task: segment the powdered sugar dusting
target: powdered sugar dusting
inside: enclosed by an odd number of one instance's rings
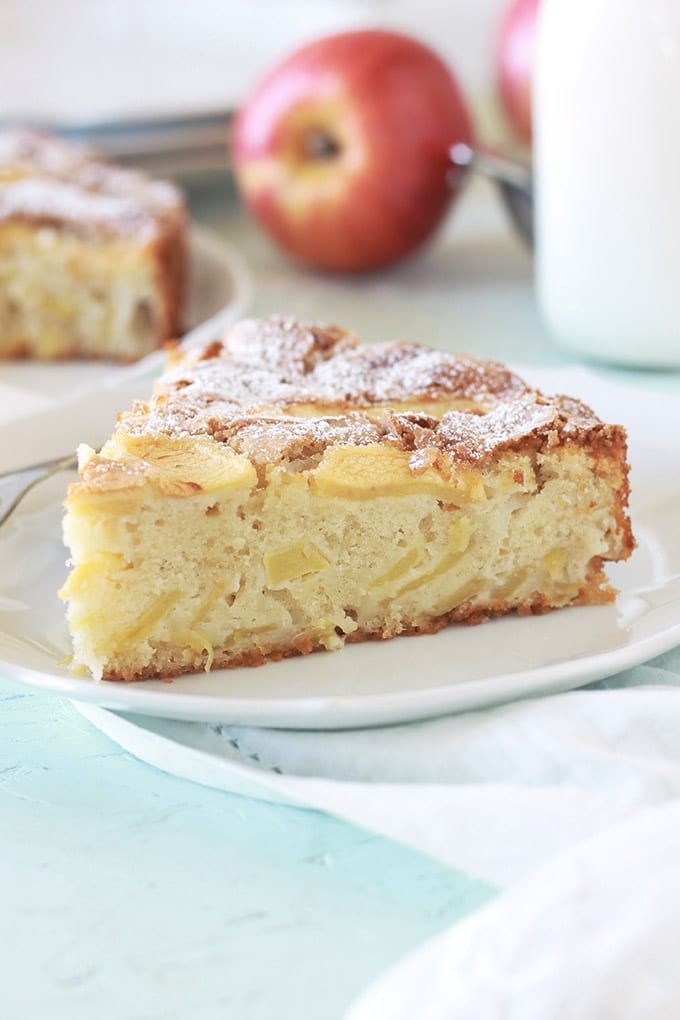
[[[97,157],[89,150],[34,131],[9,129],[0,133],[0,219],[25,219],[42,224],[61,225],[87,233],[98,232],[114,235],[138,235],[143,242],[155,236],[166,220],[176,217],[183,208],[181,195],[175,186],[165,181],[154,181],[137,172],[115,166]]]
[[[438,400],[452,397],[478,401],[480,408],[496,403],[501,395],[505,398],[525,390],[526,385],[501,366],[491,362],[482,363],[472,358],[448,353],[416,345],[391,343],[358,348],[339,358],[334,358],[319,365],[313,373],[312,386],[322,401],[343,400],[353,403],[360,402],[366,405],[422,399]]]
[[[409,344],[359,345],[354,337],[335,327],[306,326],[287,319],[273,318],[262,323],[252,320],[236,325],[223,340],[173,355],[173,367],[160,381],[149,409],[144,405],[121,420],[124,431],[174,435],[207,435],[249,457],[255,463],[270,463],[310,456],[334,445],[364,445],[380,441],[411,452],[414,471],[428,464],[442,452],[459,461],[480,462],[499,451],[531,442],[547,447],[558,441],[587,440],[597,433],[604,437],[608,428],[587,407],[567,397],[546,398],[499,364]],[[442,403],[442,420],[402,407],[425,402],[430,406]],[[295,410],[304,406],[304,415]]]
[[[68,223],[72,225],[84,224],[90,229],[95,226],[119,234],[138,233],[141,229],[150,239],[157,231],[156,225],[139,203],[124,196],[83,191],[62,182],[31,178],[26,178],[0,190],[0,219],[20,217],[51,224]]]
[[[305,326],[286,319],[275,318],[265,321],[248,320],[233,327],[222,342],[191,349],[163,378],[157,391],[171,407],[180,403],[185,410],[211,407],[211,414],[234,407],[252,413],[295,405],[337,405],[339,413],[354,409],[416,401],[456,400],[477,403],[479,412],[528,389],[525,383],[499,364],[405,343],[388,343],[361,347],[353,336],[333,327]]]

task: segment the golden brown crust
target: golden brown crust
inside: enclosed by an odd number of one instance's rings
[[[198,416],[201,426],[209,430],[209,418],[222,415],[228,420],[236,411],[247,415],[264,414],[267,408],[297,417],[297,409],[329,408],[332,414],[375,407],[391,407],[404,403],[460,401],[467,409],[469,404],[481,412],[528,390],[525,383],[499,363],[440,351],[417,344],[399,343],[360,345],[356,337],[335,326],[306,325],[287,318],[274,316],[267,320],[246,320],[231,327],[222,340],[177,350],[170,361],[169,369],[157,388],[155,406],[170,428],[180,431]]]
[[[158,342],[165,342],[182,334],[187,327],[184,317],[187,294],[188,262],[187,239],[187,219],[183,204],[175,216],[165,218],[163,229],[153,243],[154,259],[156,270],[156,283],[161,299],[163,316],[158,328]]]
[[[171,353],[169,370],[158,383],[150,405],[140,404],[121,419],[120,430],[134,435],[205,436],[225,445],[259,466],[322,454],[329,446],[382,443],[413,453],[412,467],[440,459],[482,465],[505,451],[547,451],[561,444],[576,444],[596,452],[625,449],[625,431],[619,426],[603,424],[587,406],[566,396],[546,397],[497,363],[404,343],[359,346],[355,337],[335,327],[305,326],[292,320],[275,317],[263,322],[250,320],[232,327],[223,340]]]

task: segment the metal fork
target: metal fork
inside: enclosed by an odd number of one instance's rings
[[[72,454],[65,457],[57,458],[16,471],[0,474],[0,527],[5,524],[29,492],[39,484],[60,472],[77,467],[77,454]]]

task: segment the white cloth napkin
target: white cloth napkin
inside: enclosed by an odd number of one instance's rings
[[[643,811],[622,825],[616,825],[564,855],[466,921],[426,944],[376,983],[350,1010],[347,1020],[505,1020],[676,1020],[680,1015],[680,983],[678,979],[677,946],[680,935],[680,800]]]
[[[506,886],[530,876],[543,862],[648,806],[680,796],[680,691],[680,652],[674,652],[620,676],[619,682],[642,684],[636,687],[579,691],[507,705],[492,710],[380,729],[329,732],[283,731],[121,716],[85,704],[79,710],[128,749],[156,766],[201,783],[252,796],[319,809],[410,846],[492,885]]]
[[[321,810],[420,850],[470,875],[507,890],[490,906],[453,927],[388,972],[356,1003],[347,1020],[473,1020],[635,1020],[680,1017],[680,982],[676,981],[675,946],[680,926],[680,650],[584,690],[416,724],[381,729],[318,733],[234,727],[120,716],[88,705],[80,710],[131,751],[165,770],[215,787]]]

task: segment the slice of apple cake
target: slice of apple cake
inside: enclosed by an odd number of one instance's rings
[[[175,186],[108,163],[86,149],[37,132],[14,128],[0,131],[0,359],[27,357],[48,360],[79,357],[136,360],[180,332],[184,300],[187,222],[183,198]]]
[[[601,422],[586,405],[566,397],[545,397],[498,364],[403,343],[361,346],[353,335],[335,327],[305,326],[285,318],[234,325],[223,339],[192,349],[177,348],[148,405],[140,403],[121,417],[114,435],[99,453],[81,448],[80,479],[68,492],[64,530],[73,568],[64,588],[76,664],[98,678],[127,681],[221,667],[256,664],[294,654],[341,647],[345,642],[433,632],[453,621],[477,622],[510,611],[532,613],[576,603],[602,603],[615,598],[603,572],[603,561],[626,559],[634,545],[627,513],[628,483],[625,430]]]

